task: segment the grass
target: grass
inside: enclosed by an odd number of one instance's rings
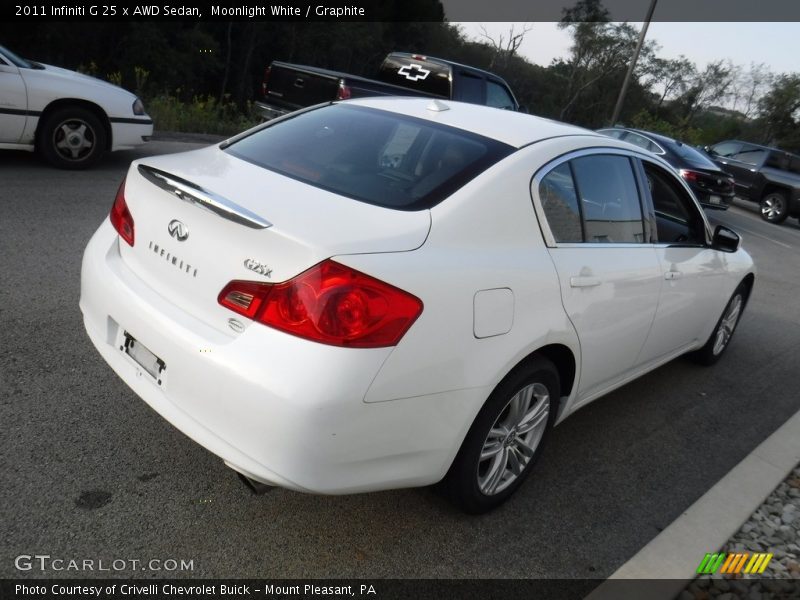
[[[254,114],[250,104],[244,112],[233,102],[218,102],[214,97],[194,97],[191,102],[185,102],[170,94],[161,94],[145,100],[145,107],[154,122],[154,129],[158,131],[167,131],[216,134],[229,136],[238,133],[259,123],[260,119]]]

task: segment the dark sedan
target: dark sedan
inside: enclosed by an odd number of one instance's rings
[[[722,210],[726,210],[733,200],[734,194],[734,179],[722,170],[704,153],[689,145],[662,135],[646,131],[616,127],[597,130],[601,133],[636,145],[658,155],[675,168],[693,191],[698,200],[704,207]]]

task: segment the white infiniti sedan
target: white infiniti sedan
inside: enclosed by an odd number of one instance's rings
[[[36,150],[49,162],[58,168],[81,169],[93,165],[108,151],[128,149],[145,143],[153,133],[153,122],[145,112],[143,104],[134,94],[104,81],[68,70],[23,59],[0,45],[0,149]]]
[[[467,512],[484,512],[506,500],[527,477],[552,427],[585,404],[686,352],[704,364],[716,363],[728,345],[754,284],[754,265],[734,232],[720,225],[713,232],[691,191],[666,162],[636,147],[587,130],[518,113],[456,102],[405,98],[359,99],[317,107],[271,121],[217,146],[185,153],[136,160],[120,188],[110,214],[84,252],[80,305],[90,339],[115,372],[157,412],[250,481],[307,492],[337,494],[433,484],[443,479],[451,498]]]

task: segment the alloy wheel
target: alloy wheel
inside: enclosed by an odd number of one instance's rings
[[[721,354],[727,345],[736,327],[741,311],[743,303],[743,299],[741,294],[737,294],[731,301],[718,327],[712,351],[715,356]]]
[[[511,398],[494,423],[484,442],[478,463],[477,480],[480,491],[487,496],[498,494],[507,488],[519,478],[534,455],[547,427],[550,407],[550,396],[546,386],[539,382],[526,385]]]

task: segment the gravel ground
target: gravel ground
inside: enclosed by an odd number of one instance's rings
[[[797,598],[798,586],[786,579],[800,579],[800,465],[798,465],[719,551],[727,553],[765,552],[774,554],[759,583],[747,585],[737,580],[748,575],[724,576],[717,573],[712,576],[705,575],[694,580],[677,600],[706,600],[713,598],[720,600],[729,600],[740,598],[769,600],[773,598]]]

